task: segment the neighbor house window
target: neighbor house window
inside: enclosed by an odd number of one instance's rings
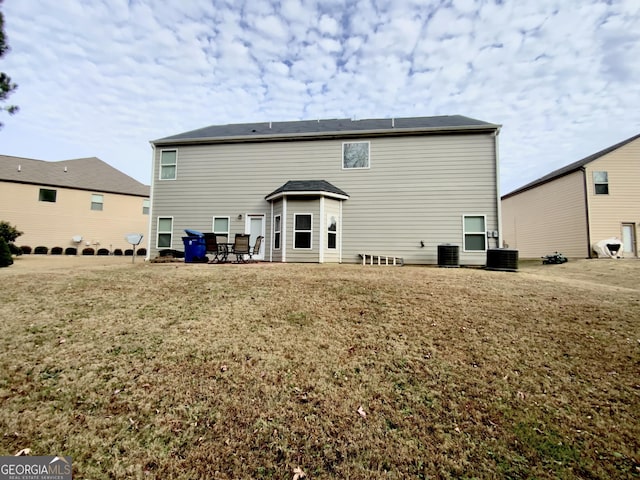
[[[481,215],[476,215],[472,216],[463,216],[464,240],[464,251],[486,251],[486,227],[485,216]]]
[[[337,221],[335,217],[331,216],[328,221],[328,226],[327,249],[337,249]]]
[[[274,249],[278,250],[279,248],[280,250],[281,234],[281,216],[277,214],[274,218]]]
[[[594,184],[594,188],[595,194],[609,194],[608,177],[608,172],[604,171],[597,171],[593,172]]]
[[[39,191],[39,201],[46,202],[50,202],[54,203],[56,202],[57,192],[56,190],[48,189],[41,188]]]
[[[150,211],[150,199],[144,199],[143,202],[142,214],[144,215],[148,215]]]
[[[103,209],[103,204],[104,200],[102,194],[92,194],[91,199],[91,210],[100,211],[104,210]]]
[[[352,143],[343,143],[343,169],[364,169],[369,168],[370,164],[370,155],[369,157],[370,142],[354,142]]]
[[[176,179],[177,161],[177,150],[165,150],[161,152],[160,167],[160,180],[172,180]]]
[[[158,217],[157,240],[157,248],[170,248],[172,244],[173,217]]]
[[[229,217],[213,217],[213,231],[216,235],[229,237],[229,227],[230,221]]]
[[[312,214],[294,214],[294,249],[312,249]]]

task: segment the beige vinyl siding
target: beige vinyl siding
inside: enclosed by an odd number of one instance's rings
[[[634,223],[636,227],[636,239],[638,239],[638,225],[640,221],[640,138],[588,164],[586,171],[591,233],[591,241],[594,243],[607,238],[614,237],[622,238],[621,223]],[[604,171],[608,172],[609,194],[605,195],[596,195],[594,192],[593,171]]]
[[[495,152],[495,137],[491,134],[461,134],[366,138],[370,143],[370,169],[342,169],[342,139],[328,140],[178,146],[177,179],[173,181],[154,181],[153,217],[170,215],[174,217],[174,248],[183,248],[178,241],[184,228],[205,229],[212,212],[230,215],[232,233],[244,230],[244,223],[234,220],[241,212],[266,213],[269,220],[270,206],[263,198],[289,180],[326,180],[351,196],[343,204],[342,238],[344,262],[359,262],[358,253],[363,251],[402,256],[407,263],[437,263],[437,245],[444,243],[462,244],[462,214],[486,214],[488,230],[498,230]],[[483,264],[486,257],[484,252],[461,254],[461,262]],[[154,162],[156,179],[160,151],[157,147]],[[287,253],[286,261],[296,261]],[[422,239],[426,247],[419,247]]]
[[[45,246],[50,249],[54,247],[75,247],[72,237],[76,235],[82,236],[83,240],[77,249],[82,250],[88,242],[96,251],[100,248],[125,250],[132,247],[125,241],[124,236],[129,233],[147,234],[149,215],[142,214],[144,197],[114,194],[93,191],[7,182],[2,182],[0,189],[0,205],[2,205],[2,218],[24,232],[15,242],[19,246]],[[56,190],[56,202],[42,202],[38,200],[40,188]],[[91,210],[92,194],[103,194],[103,211]],[[139,247],[146,247],[145,240]]]
[[[583,174],[580,170],[508,198],[502,201],[502,219],[504,243],[510,248],[518,249],[520,258],[538,258],[558,251],[569,257],[585,258],[589,254],[587,234],[586,209],[584,194]]]

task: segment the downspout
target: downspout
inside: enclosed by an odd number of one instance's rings
[[[497,208],[496,212],[497,214],[498,236],[496,240],[497,244],[496,247],[501,249],[503,236],[502,233],[502,213],[501,206],[500,183],[499,153],[499,146],[498,139],[499,129],[497,129],[494,134],[495,162],[496,176],[496,192]]]
[[[583,188],[585,208],[585,215],[587,235],[587,258],[592,258],[591,240],[590,217],[589,199],[586,169],[583,165],[580,169],[583,175]]]
[[[147,246],[147,253],[144,261],[149,261],[151,254],[151,246],[152,223],[153,215],[154,211],[153,206],[155,178],[155,164],[156,150],[155,145],[152,144],[152,153],[151,172],[150,197],[149,212],[148,223]]]

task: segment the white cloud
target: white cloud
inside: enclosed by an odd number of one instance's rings
[[[257,0],[125,1],[28,0],[2,3],[11,52],[3,59],[2,69],[20,85],[9,101],[22,107],[18,115],[1,119],[6,124],[0,135],[3,153],[51,160],[96,155],[139,180],[149,183],[150,157],[149,140],[216,123],[348,116],[417,116],[461,114],[504,125],[500,136],[502,185],[506,191],[639,132],[640,114],[633,100],[640,97],[640,35],[637,31],[640,15],[638,0],[506,2],[462,0],[441,1],[343,0]]]

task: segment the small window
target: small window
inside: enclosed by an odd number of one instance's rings
[[[217,235],[229,237],[229,227],[230,221],[229,217],[213,217],[213,232]]]
[[[312,249],[312,214],[294,214],[294,249]]]
[[[335,217],[331,216],[328,222],[328,228],[327,249],[337,249],[337,221]]]
[[[57,195],[57,191],[56,190],[48,189],[43,189],[42,187],[39,191],[39,201],[44,202],[48,202],[55,203],[56,201]]]
[[[166,150],[161,152],[160,169],[160,180],[172,180],[176,179],[177,161],[177,150]]]
[[[92,194],[91,199],[91,210],[100,211],[104,210],[103,209],[103,203],[104,199],[102,194]]]
[[[604,171],[597,171],[593,172],[594,184],[594,190],[596,195],[604,195],[609,194],[608,179],[608,172]]]
[[[343,143],[343,169],[366,169],[370,167],[369,148],[371,142],[354,142],[352,143]]]
[[[157,248],[171,248],[172,243],[172,239],[173,219],[170,217],[158,217],[157,242]]]
[[[486,251],[486,237],[485,216],[464,216],[463,220],[464,234],[464,251]]]
[[[280,249],[281,235],[281,216],[277,214],[274,218],[274,249],[278,250]]]
[[[148,215],[150,211],[150,199],[144,199],[143,202],[142,214],[144,215]]]

